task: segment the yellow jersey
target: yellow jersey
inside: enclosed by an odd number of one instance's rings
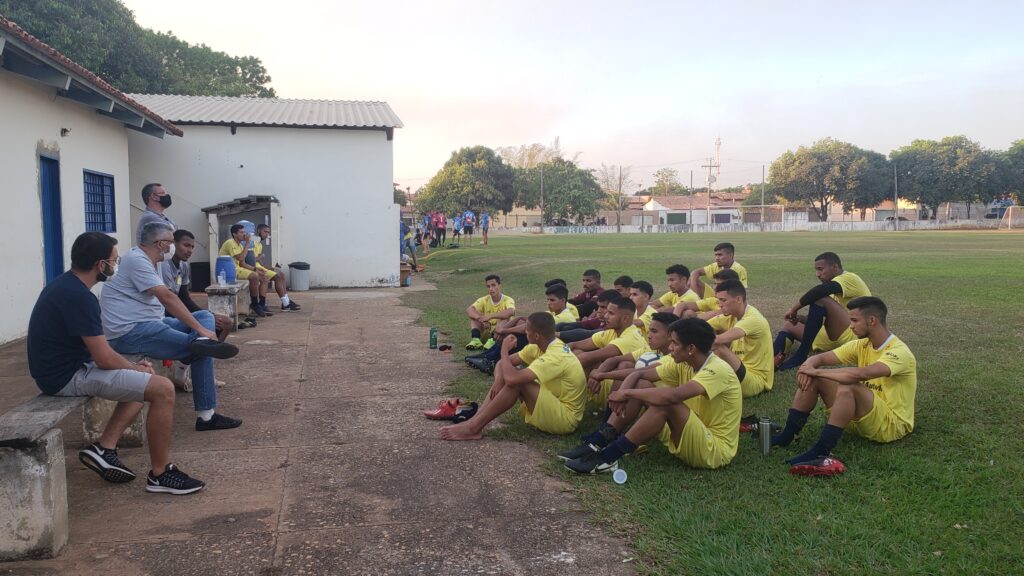
[[[575,322],[578,320],[578,316],[573,315],[572,311],[567,307],[560,312],[556,314],[548,310],[548,313],[553,316],[556,324],[563,323]]]
[[[742,284],[747,288],[747,271],[742,265],[734,261],[730,268],[736,272]],[[714,262],[703,268],[704,273],[707,275],[713,286],[713,275],[723,269],[720,265]]]
[[[684,402],[717,440],[722,449],[725,462],[731,461],[738,449],[739,425],[742,413],[742,394],[740,382],[731,366],[720,358],[712,354],[708,358],[705,363],[690,379],[698,382],[705,389],[705,393],[688,399]]]
[[[614,329],[609,329],[596,333],[591,337],[592,341],[598,349],[603,348],[609,345],[613,345],[619,350],[619,354],[626,354],[639,349],[643,349],[647,348],[646,340],[638,327],[634,326],[629,326],[623,331],[621,335],[617,334]]]
[[[692,290],[688,288],[685,293],[681,295],[672,291],[669,291],[662,295],[658,300],[664,306],[674,308],[679,302],[698,302],[701,298]]]
[[[719,309],[719,303],[717,297],[713,296],[704,298],[697,301],[698,311],[701,312],[705,312],[714,311]],[[709,292],[712,288],[708,288]]]
[[[730,348],[749,371],[763,378],[766,384],[766,389],[772,389],[774,380],[773,338],[769,323],[759,311],[753,306],[748,304],[742,317],[738,320],[732,316],[724,314],[711,318],[708,322],[717,333],[722,333],[736,327],[744,332],[744,336],[731,342]]]
[[[908,432],[913,429],[914,422],[916,387],[916,358],[906,345],[896,335],[892,335],[878,350],[874,349],[868,338],[859,339],[845,344],[832,351],[842,364],[864,367],[880,362],[890,368],[890,375],[865,381],[865,385],[881,398],[896,416],[909,427]]]
[[[579,321],[580,317],[579,311],[575,305],[567,302],[567,310],[569,310],[573,316],[572,322]]]
[[[641,314],[638,310],[634,319],[642,321],[642,327],[639,327],[641,331],[642,335],[646,336],[653,316],[657,311],[653,307],[648,305],[646,309]]]
[[[482,314],[487,315],[515,308],[515,304],[514,299],[506,295],[502,294],[498,302],[494,302],[488,294],[476,300],[473,304],[472,307]],[[497,323],[498,319],[491,319],[489,322],[493,328]]]
[[[557,338],[551,342],[542,354],[538,345],[530,344],[518,352],[519,357],[533,373],[541,387],[549,391],[563,406],[565,415],[572,421],[573,428],[582,419],[585,402],[586,378],[581,363],[564,342]]]
[[[225,241],[222,245],[219,251],[219,255],[226,255],[236,259],[243,251],[243,246],[232,238]]]
[[[855,298],[872,295],[866,283],[856,274],[845,271],[832,279],[842,287],[842,294],[834,294],[830,296],[845,308],[849,301]]]
[[[692,379],[693,371],[691,366],[686,363],[677,364],[671,354],[666,354],[661,358],[657,367],[657,372],[659,380],[655,384],[659,387],[675,387]]]

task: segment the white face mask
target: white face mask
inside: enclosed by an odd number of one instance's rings
[[[163,261],[170,261],[173,257],[175,253],[175,246],[172,242],[169,246],[169,251],[162,254]]]

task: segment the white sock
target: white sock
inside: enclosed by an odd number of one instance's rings
[[[289,296],[285,293],[280,299],[283,306],[288,306],[290,302]]]
[[[211,421],[210,420],[216,411],[213,409],[197,411],[197,416],[205,422]]]

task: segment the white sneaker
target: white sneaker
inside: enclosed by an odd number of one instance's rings
[[[174,361],[171,371],[170,378],[175,386],[176,387],[186,392],[192,392],[191,366],[178,361]]]

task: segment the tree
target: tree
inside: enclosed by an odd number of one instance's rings
[[[621,220],[622,212],[628,207],[629,199],[628,191],[632,186],[632,181],[630,177],[630,167],[601,164],[601,169],[597,175],[597,181],[604,195],[605,205],[611,210],[615,211],[617,232],[621,232]]]
[[[655,183],[652,187],[647,190],[649,194],[661,196],[670,195],[679,195],[687,193],[687,189],[679,182],[677,170],[665,167],[658,170],[654,173]]]
[[[496,149],[496,153],[505,163],[514,168],[523,169],[530,169],[549,161],[563,157],[559,139],[556,137],[552,144],[548,146],[538,143],[526,145],[500,147]],[[575,156],[572,161],[576,162],[577,158]]]
[[[514,198],[513,185],[513,171],[495,153],[492,149],[482,146],[476,146],[461,149],[452,153],[451,157],[440,170],[415,197],[415,207],[421,212],[440,210],[446,213],[451,213],[469,208],[476,210],[499,211],[511,210]]]
[[[1002,185],[1004,193],[1016,194],[1018,205],[1024,198],[1024,140],[1019,140],[1012,143],[1009,149],[999,155],[998,159],[1000,172],[1002,176]]]
[[[604,196],[592,171],[579,168],[575,162],[558,157],[529,168],[515,168],[516,203],[531,209],[541,205],[541,182],[543,182],[543,205],[542,218],[545,223],[562,219],[582,224],[588,219],[593,219]]]
[[[898,174],[901,196],[920,203],[928,207],[932,219],[936,219],[940,205],[944,203],[961,202],[968,203],[968,211],[972,202],[986,203],[994,197],[999,186],[999,173],[994,155],[964,136],[945,137],[941,141],[927,140],[915,140],[909,145],[892,152],[890,156]]]
[[[841,203],[846,214],[858,209],[862,221],[865,220],[867,210],[877,207],[883,201],[893,197],[893,182],[891,177],[890,166],[886,157],[878,152],[863,150],[856,147],[856,156],[849,165],[847,173],[848,187],[835,200]]]
[[[393,187],[394,203],[405,207],[408,203],[408,197],[407,192],[401,189],[398,183],[393,183]]]

